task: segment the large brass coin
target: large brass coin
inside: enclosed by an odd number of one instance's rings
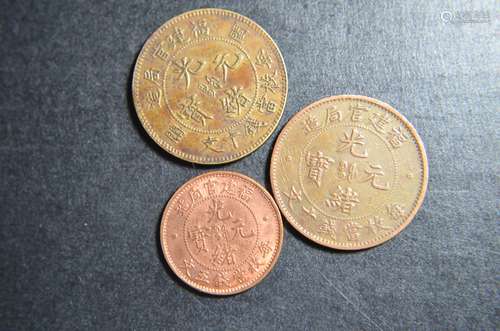
[[[227,295],[242,292],[256,285],[271,271],[280,254],[283,238],[283,226],[279,210],[270,194],[260,185],[246,176],[234,172],[218,171],[203,174],[190,180],[177,190],[166,206],[161,223],[161,245],[166,259],[170,267],[184,282],[203,292],[219,295]]]
[[[344,95],[326,98],[311,104],[294,116],[280,133],[272,154],[270,174],[274,195],[281,210],[291,224],[306,237],[322,245],[339,249],[352,250],[368,248],[383,243],[396,235],[410,223],[424,199],[428,178],[427,158],[422,141],[413,127],[406,119],[389,105],[369,97]]]
[[[266,32],[253,21],[237,13],[218,9],[202,9],[184,13],[165,23],[147,40],[137,60],[133,80],[133,99],[138,116],[144,128],[154,141],[171,154],[187,161],[204,164],[217,164],[230,162],[243,157],[258,148],[273,132],[283,112],[287,94],[287,76],[283,59],[277,46]]]

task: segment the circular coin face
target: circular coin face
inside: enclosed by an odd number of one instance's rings
[[[187,161],[204,164],[217,164],[230,162],[243,157],[258,148],[273,132],[283,112],[287,94],[287,77],[284,61],[277,46],[266,32],[253,21],[237,13],[218,9],[202,9],[185,13],[172,19],[159,28],[146,42],[137,60],[134,72],[132,89],[135,107],[142,125],[155,142],[168,152]]]
[[[244,291],[256,285],[270,272],[277,260],[280,253],[283,239],[283,227],[280,212],[269,193],[255,181],[238,173],[223,171],[205,173],[190,180],[175,193],[166,206],[161,223],[161,243],[164,255],[169,265],[176,275],[189,285],[203,292],[219,295],[229,295]]]
[[[389,105],[369,97],[344,95],[325,98],[308,106],[293,117],[287,124],[279,136],[273,151],[270,172],[272,188],[279,207],[288,220],[297,230],[310,239],[322,245],[339,249],[352,250],[368,248],[383,243],[396,235],[411,222],[423,200],[427,186],[428,172],[426,154],[421,140],[414,128],[406,119]]]

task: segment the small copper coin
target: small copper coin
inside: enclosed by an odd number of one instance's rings
[[[132,88],[134,104],[139,118],[146,131],[157,144],[170,153],[187,161],[203,164],[217,164],[230,162],[242,158],[260,147],[276,128],[284,109],[288,86],[285,65],[280,51],[270,36],[255,22],[237,13],[219,9],[201,9],[184,13],[168,21],[150,36],[139,55],[134,71]]]
[[[272,154],[270,173],[272,188],[278,205],[289,222],[306,237],[322,245],[338,249],[351,250],[363,249],[378,245],[395,236],[410,223],[423,201],[428,181],[428,164],[423,144],[414,127],[399,113],[386,103],[364,96],[342,95],[320,100],[308,106],[293,117],[279,135]]]
[[[178,189],[169,201],[163,213],[160,235],[162,250],[169,265],[176,275],[186,283],[194,288],[206,293],[218,295],[230,295],[244,291],[256,285],[271,271],[280,254],[283,238],[283,227],[280,212],[271,195],[255,181],[239,173],[223,171],[216,171],[203,174],[190,180]]]

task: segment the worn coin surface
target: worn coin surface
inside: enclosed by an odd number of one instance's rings
[[[352,250],[368,248],[383,243],[396,235],[410,223],[424,199],[428,178],[428,168],[426,155],[423,144],[415,129],[403,116],[386,103],[364,96],[341,95],[320,100],[308,106],[293,117],[280,134],[273,150],[270,171],[272,189],[278,205],[287,219],[299,232],[319,244],[338,249]]]
[[[163,252],[169,265],[176,275],[189,285],[203,292],[219,295],[229,295],[244,291],[256,285],[271,271],[280,254],[283,238],[283,227],[280,212],[271,195],[255,181],[239,173],[223,171],[216,171],[203,174],[190,180],[177,190],[168,203],[163,214],[160,233]]]
[[[287,76],[284,61],[278,48],[269,35],[259,25],[247,18],[231,11],[216,9],[202,9],[184,13],[168,21],[152,34],[143,47],[138,57],[134,71],[132,88],[135,107],[142,125],[155,142],[168,152],[187,161],[203,164],[217,164],[230,162],[243,157],[257,149],[274,131],[284,110],[287,93]]]

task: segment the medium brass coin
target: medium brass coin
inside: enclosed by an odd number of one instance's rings
[[[280,134],[273,150],[270,171],[272,188],[278,205],[289,222],[306,237],[322,245],[334,248],[348,250],[362,249],[378,245],[395,236],[410,223],[423,201],[428,181],[428,168],[426,155],[423,144],[415,129],[400,113],[387,104],[371,98],[360,96],[343,95],[322,99],[308,106],[293,117]]]
[[[246,176],[233,172],[217,171],[203,174],[190,180],[177,190],[168,203],[163,214],[160,235],[162,249],[169,266],[179,278],[192,287],[206,293],[218,295],[229,295],[244,291],[256,285],[271,271],[279,256],[283,240],[283,226],[280,212],[271,195],[259,184]]]
[[[133,76],[133,99],[138,116],[144,128],[154,141],[169,153],[187,161],[203,164],[217,164],[230,162],[244,157],[262,145],[275,129],[284,110],[287,93],[287,76],[284,61],[278,48],[269,35],[253,21],[236,13],[219,9],[202,9],[184,13],[168,21],[150,36],[138,57]]]

